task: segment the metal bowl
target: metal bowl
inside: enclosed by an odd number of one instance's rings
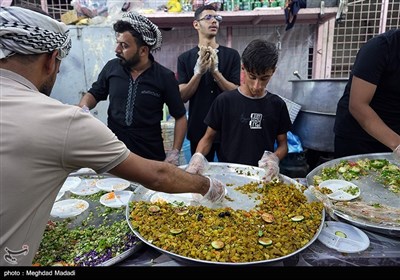
[[[334,139],[333,128],[335,119],[337,103],[342,95],[348,80],[346,79],[309,79],[305,80],[289,80],[292,84],[292,90],[290,94],[285,97],[300,105],[301,109],[293,125],[293,133],[297,135],[301,138],[303,147],[319,151],[333,152],[334,146]]]
[[[233,187],[228,187],[228,196],[234,199],[224,202],[224,206],[231,207],[234,209],[242,209],[249,210],[253,208],[258,204],[256,200],[249,199],[249,196],[233,190],[235,186],[241,186],[260,179],[264,173],[263,169],[251,166],[238,164],[220,163],[210,163],[211,168],[206,175],[213,175],[224,183],[227,183]],[[312,244],[318,237],[323,227],[325,216],[325,211],[323,208],[321,223],[317,231],[311,240],[301,248],[287,255],[277,258],[259,261],[249,262],[216,262],[192,258],[173,253],[156,246],[140,235],[141,234],[132,227],[130,220],[130,215],[131,211],[129,203],[126,209],[126,218],[130,227],[136,236],[147,245],[161,252],[178,261],[190,264],[225,265],[237,266],[240,265],[252,265],[267,264],[287,259],[297,254]],[[131,198],[131,201],[150,201],[152,196],[157,193],[143,187],[137,187]],[[279,175],[281,181],[288,184],[293,184],[300,189],[302,185],[296,181],[283,175]],[[304,193],[309,202],[317,200],[308,189]]]
[[[370,203],[379,203],[400,209],[400,202],[399,204],[400,195],[392,192],[385,188],[374,180],[374,176],[372,173],[371,175],[359,178],[361,179],[351,181],[361,188],[361,194],[358,199],[363,202]],[[393,236],[400,237],[400,226],[389,226],[369,221],[366,213],[364,217],[356,217],[333,208],[331,211],[327,211],[332,218],[338,220],[352,224],[358,227],[371,231]],[[329,161],[314,168],[306,177],[308,187],[312,186],[314,181],[314,176],[321,174],[322,170],[328,167],[332,167],[343,160],[356,161],[364,159],[385,159],[393,162],[393,158],[391,153],[373,153],[371,154],[364,154],[339,158]]]

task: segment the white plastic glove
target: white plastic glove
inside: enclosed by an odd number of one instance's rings
[[[393,156],[396,161],[400,162],[400,145],[396,146],[398,147],[393,151]]]
[[[210,47],[201,46],[199,51],[198,54],[198,58],[196,62],[196,64],[194,68],[194,74],[198,74],[202,75],[205,74],[210,67],[210,62],[211,62],[210,58],[211,56],[211,52],[212,48]]]
[[[192,156],[186,169],[187,172],[194,174],[202,174],[207,170],[210,168],[209,163],[205,157],[200,153],[196,153]]]
[[[210,187],[208,191],[204,196],[203,199],[205,199],[210,201],[214,203],[222,202],[223,198],[224,199],[226,192],[225,186],[222,182],[215,178],[212,178],[207,176],[210,182]]]
[[[194,70],[194,74],[198,74],[202,75],[206,73],[208,69],[208,62],[206,61],[203,62],[200,57],[197,60]]]
[[[216,203],[222,202],[227,192],[225,186],[220,180],[206,176],[209,179],[210,185],[209,189],[205,195],[203,197],[202,195],[197,193],[193,194],[192,193],[192,198],[199,203],[202,204],[209,202]]]
[[[166,157],[164,161],[175,165],[179,165],[179,150],[177,149],[173,149],[169,151],[168,151],[166,155]]]
[[[218,57],[217,52],[218,54],[218,49],[212,49],[211,47],[210,53],[211,51],[210,62],[210,71],[213,72],[218,72],[218,66],[219,60],[218,62]]]
[[[265,177],[264,175],[263,179],[266,183],[270,181],[279,174],[279,159],[274,153],[269,151],[265,151],[262,157],[258,162],[258,166],[261,168],[264,168],[265,172]]]

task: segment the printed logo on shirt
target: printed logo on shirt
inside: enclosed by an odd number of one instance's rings
[[[9,263],[10,264],[14,265],[18,264],[17,259],[15,256],[24,255],[26,256],[29,252],[29,246],[27,245],[23,245],[21,250],[12,250],[7,247],[4,249],[6,252],[3,257],[5,261]]]
[[[160,98],[161,95],[158,93],[152,91],[146,90],[144,90],[140,93],[142,94],[146,94],[154,96]]]
[[[253,113],[250,115],[250,119],[249,123],[250,129],[262,129],[261,122],[262,124],[262,119],[263,115],[258,113]]]

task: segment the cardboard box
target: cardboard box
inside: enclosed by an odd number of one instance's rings
[[[78,16],[76,11],[75,10],[71,10],[61,15],[61,21],[66,24],[74,24],[87,17],[83,16]]]

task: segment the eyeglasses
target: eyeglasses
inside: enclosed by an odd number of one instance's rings
[[[208,14],[206,15],[202,18],[198,19],[198,21],[205,20],[209,21],[210,20],[213,18],[215,18],[218,22],[222,22],[222,16],[220,15],[214,15]]]

